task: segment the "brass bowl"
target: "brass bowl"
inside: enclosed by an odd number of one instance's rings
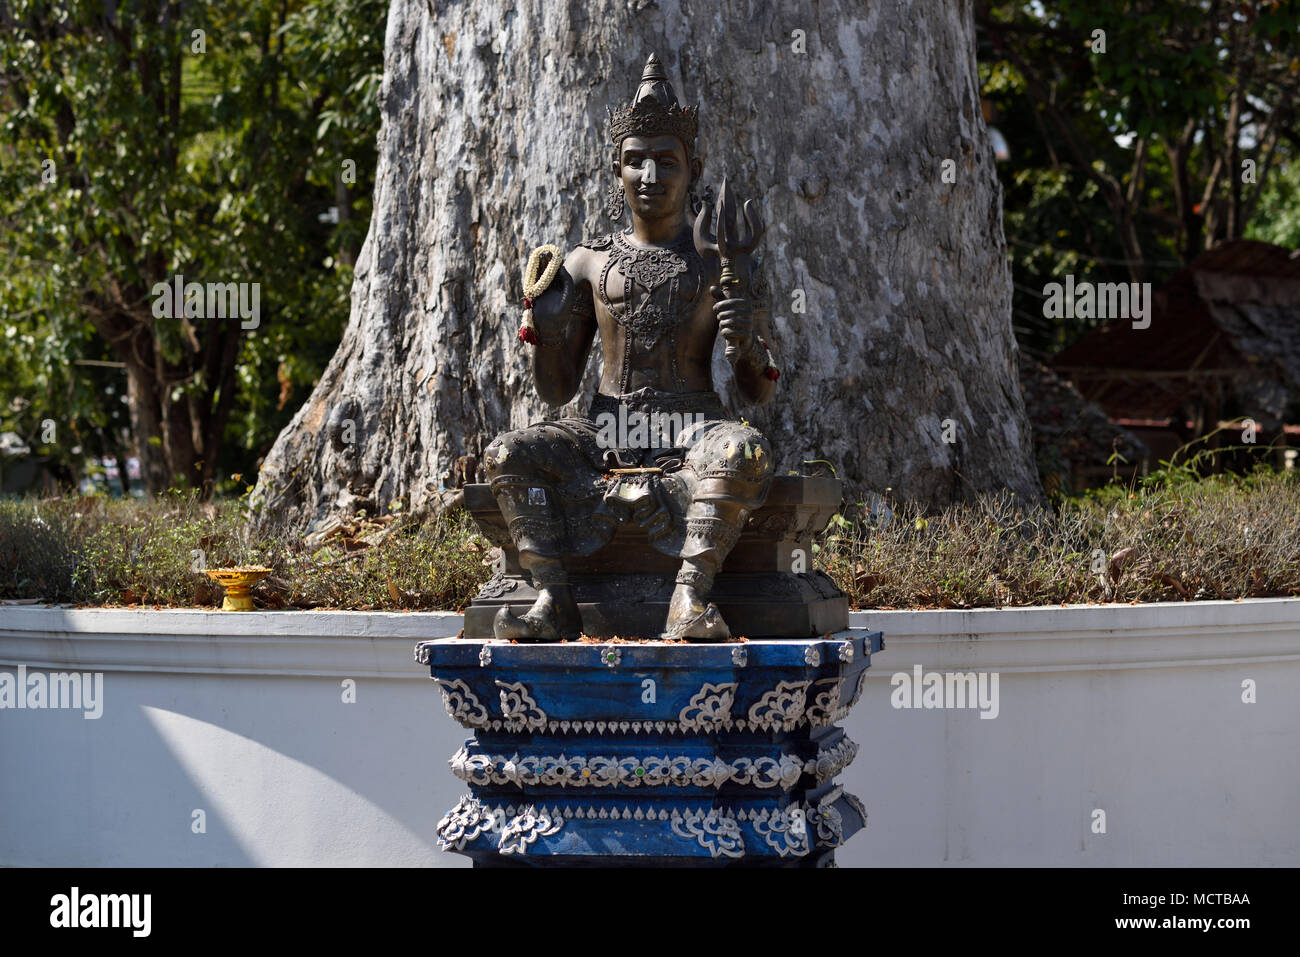
[[[270,568],[259,566],[242,566],[237,568],[211,569],[206,572],[208,576],[222,585],[225,590],[225,597],[222,606],[222,611],[235,611],[254,610],[254,605],[250,591],[251,587],[271,572]]]

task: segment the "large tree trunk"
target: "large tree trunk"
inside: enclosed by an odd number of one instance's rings
[[[874,489],[938,505],[977,491],[1006,488],[1034,501],[1040,494],[1018,380],[998,182],[978,100],[971,5],[950,0],[860,4],[857,0],[805,0],[691,5],[600,0],[445,0],[393,0],[389,15],[374,215],[357,267],[349,326],[328,371],[266,458],[256,497],[264,517],[303,526],[336,510],[386,509],[395,498],[417,507],[428,500],[458,455],[477,453],[497,434],[554,413],[535,396],[524,348],[516,343],[522,265],[530,248],[548,241],[566,246],[609,229],[599,213],[610,174],[604,107],[628,101],[648,52],[657,51],[684,102],[698,103],[706,185],[728,178],[740,195],[760,199],[768,229],[763,252],[773,296],[774,348],[783,373],[776,401],[759,411],[738,404],[719,342],[714,363],[723,398],[773,439],[784,471],[807,459],[829,459],[857,497]],[[586,403],[597,370],[593,359],[585,392],[570,410]],[[946,159],[954,160],[955,182],[943,182]]]

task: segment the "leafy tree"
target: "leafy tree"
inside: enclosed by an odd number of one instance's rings
[[[1032,352],[1053,352],[1084,331],[1086,320],[1063,326],[1042,319],[1041,286],[1066,273],[1085,274],[1096,281],[1160,281],[1218,241],[1259,234],[1265,220],[1292,221],[1295,215],[1294,158],[1300,147],[1300,119],[1295,106],[1300,88],[1300,6],[1275,0],[1247,3],[1205,0],[1056,0],[1049,4],[984,2],[976,13],[981,32],[981,79],[1014,155],[1003,171],[1008,234],[1015,259],[1017,327]]]
[[[1300,162],[1292,160],[1276,170],[1262,192],[1253,218],[1247,229],[1247,237],[1274,243],[1293,250],[1300,249],[1300,173]]]
[[[369,215],[385,6],[378,0],[181,2],[152,0],[112,4],[77,2],[55,6],[20,0],[0,3],[0,106],[5,116],[0,195],[0,310],[7,316],[5,336],[22,344],[2,360],[5,382],[0,422],[29,436],[34,424],[51,417],[85,442],[58,444],[70,465],[83,452],[135,450],[151,492],[179,484],[211,492],[222,474],[248,471],[290,415],[289,396],[319,375],[346,319],[352,266]],[[259,315],[254,319],[164,313],[160,286],[179,273],[186,283],[257,283]]]

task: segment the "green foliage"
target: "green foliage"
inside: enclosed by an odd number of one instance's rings
[[[0,110],[5,115],[0,160],[0,310],[7,318],[0,353],[0,426],[30,438],[46,417],[60,423],[60,442],[50,451],[75,469],[86,454],[116,454],[160,436],[129,435],[124,369],[71,365],[78,360],[141,362],[167,404],[184,403],[195,421],[211,420],[218,434],[202,455],[226,473],[255,471],[255,462],[296,408],[290,399],[318,379],[346,321],[353,260],[364,236],[371,202],[386,3],[378,0],[270,3],[263,0],[185,4],[180,23],[133,7],[115,18],[98,3],[74,2],[53,11],[48,4],[20,0],[9,5],[15,25],[0,32]],[[236,320],[154,318],[152,286],[180,272],[188,281],[257,282],[261,285],[261,325],[241,334]],[[319,219],[333,205],[341,208],[337,226]],[[355,182],[342,182],[345,160],[354,164]],[[206,50],[196,53],[199,29]]]
[[[1300,249],[1300,157],[1294,157],[1283,167],[1274,171],[1265,184],[1256,215],[1247,229],[1247,237],[1273,243],[1293,250]]]
[[[1218,239],[1258,236],[1293,248],[1300,243],[1300,195],[1294,170],[1300,142],[1293,105],[1300,93],[1300,6],[1273,0],[1242,5],[1200,0],[1061,0],[1048,4],[1012,1],[980,7],[979,71],[984,95],[997,109],[996,123],[1010,145],[1011,159],[998,165],[1004,189],[1005,226],[1013,264],[1015,326],[1021,342],[1033,355],[1051,354],[1070,344],[1100,320],[1044,318],[1041,289],[1068,273],[1093,282],[1149,281],[1159,284]],[[1255,162],[1257,183],[1243,182],[1243,160]],[[1096,30],[1104,31],[1105,53],[1093,49]]]

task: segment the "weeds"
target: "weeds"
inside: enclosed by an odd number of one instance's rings
[[[1129,488],[1116,485],[1058,501],[1055,509],[1025,508],[1008,496],[992,496],[932,513],[892,500],[837,515],[816,544],[817,561],[849,595],[854,606],[967,608],[1090,602],[1137,602],[1300,595],[1300,474],[1260,469],[1246,476],[1200,476],[1191,460],[1178,467],[1170,465]],[[462,510],[422,523],[396,516],[343,523],[307,538],[286,533],[249,537],[241,502],[203,503],[187,496],[168,496],[146,503],[96,498],[0,501],[0,598],[107,605],[210,606],[220,603],[222,592],[201,570],[259,563],[273,570],[252,592],[260,608],[462,609],[490,575],[491,549]]]
[[[490,546],[476,534],[467,515],[460,511],[423,525],[401,519],[360,525],[355,535],[341,534],[317,543],[289,534],[249,537],[240,502],[200,503],[192,496],[171,495],[147,503],[94,497],[0,502],[0,598],[103,605],[209,606],[221,603],[222,590],[203,573],[205,569],[260,564],[273,570],[252,592],[259,607],[329,607],[362,609],[461,608],[491,574],[483,563]]]
[[[930,515],[908,504],[892,504],[832,528],[821,544],[818,561],[860,607],[924,607],[961,608],[1092,602],[1138,602],[1300,595],[1300,476],[1263,469],[1246,476],[1214,476],[1189,480],[1186,471],[1159,472],[1132,488],[1113,486],[1059,502],[1055,511],[1018,506],[1011,498],[991,496]]]

